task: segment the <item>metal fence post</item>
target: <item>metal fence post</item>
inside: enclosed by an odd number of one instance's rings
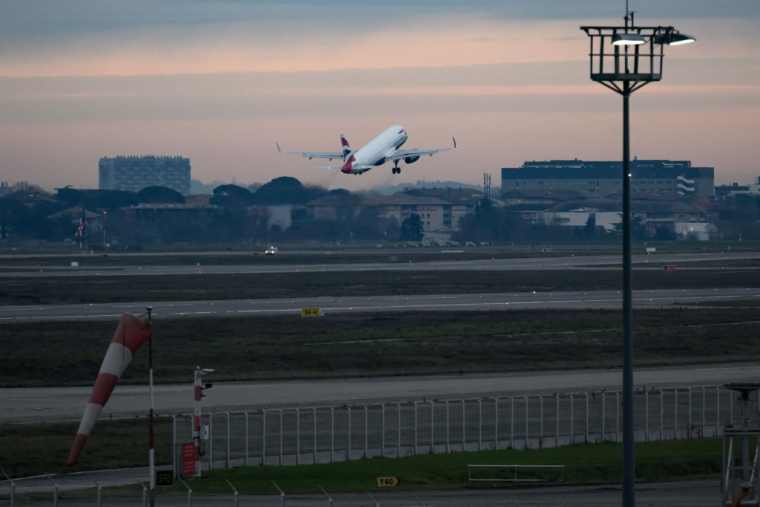
[[[544,433],[544,411],[543,396],[539,396],[539,403],[540,407],[539,414],[539,449],[543,449]]]
[[[446,453],[450,453],[450,436],[449,438],[450,430],[450,418],[449,401],[447,400],[445,401],[446,411]]]
[[[385,435],[386,431],[385,406],[384,402],[381,406],[381,456],[384,457],[385,455]]]
[[[15,482],[6,474],[4,470],[2,472],[3,474],[10,483],[11,487],[10,498],[10,507],[14,507],[15,505]]]
[[[262,466],[266,464],[266,409],[262,409],[262,462]]]
[[[674,388],[673,393],[674,391],[674,436],[673,440],[677,440],[678,439],[677,435],[678,425],[678,392],[677,388]]]
[[[296,414],[296,465],[300,465],[300,408],[295,408]]]
[[[188,507],[192,506],[193,491],[192,490],[182,478],[180,477],[179,479],[182,484],[186,487],[187,491],[187,501]],[[143,489],[143,504],[145,505],[146,496],[146,492],[147,490],[143,484],[144,491]]]
[[[619,393],[615,393],[616,413],[616,420],[615,441],[620,443],[620,406]]]
[[[331,434],[330,441],[330,463],[334,462],[334,444],[335,438],[334,411],[334,407],[330,407],[330,412],[331,427],[330,436]]]
[[[555,395],[556,404],[555,413],[556,424],[555,439],[555,448],[560,446],[559,440],[560,424],[560,408],[559,395]]]
[[[229,469],[230,467],[230,434],[231,432],[230,415],[228,411],[226,414],[226,421],[227,425],[226,432],[226,468]]]
[[[529,431],[529,400],[527,396],[524,397],[525,401],[525,449],[528,449]]]
[[[692,391],[691,387],[687,387],[688,397],[688,439],[692,439],[692,407],[693,409],[692,400]]]
[[[57,507],[58,503],[58,486],[56,482],[47,474],[44,475],[54,484],[53,501],[53,507]]]
[[[283,490],[272,480],[271,482],[273,483],[279,492],[280,494],[280,503],[281,507],[285,505],[285,494]]]
[[[716,436],[720,436],[720,387],[716,387]]]
[[[574,397],[571,393],[569,396],[570,404],[570,445],[574,445]]]
[[[604,392],[601,395],[601,408],[602,406],[601,415],[601,442],[603,443],[605,442],[606,424],[606,396]]]
[[[401,446],[402,430],[401,432],[402,424],[402,413],[401,404],[397,404],[398,415],[397,428],[397,456],[401,458]]]
[[[660,436],[659,440],[662,441],[664,440],[664,393],[663,389],[660,389],[660,401],[661,399],[660,408],[660,429],[659,436]]]
[[[498,398],[494,398],[494,450],[498,449],[498,439],[499,419],[498,409],[499,410]]]
[[[414,417],[413,425],[414,429],[414,455],[416,455],[418,451],[418,408],[417,401],[413,401]]]
[[[645,391],[644,396],[645,394],[645,442],[649,442],[650,437],[649,436],[649,395],[648,391]]]
[[[213,469],[213,423],[214,413],[210,411],[209,416],[209,436],[208,443],[207,448],[208,446],[209,462],[209,471]]]
[[[466,448],[466,400],[461,400],[462,410],[462,452],[465,452]]]
[[[313,463],[317,465],[318,459],[318,454],[317,433],[318,435],[317,428],[317,412],[316,407],[312,408],[313,420],[313,442],[314,454]]]
[[[278,409],[279,415],[279,465],[282,466],[283,462],[283,413],[282,409]]]
[[[364,459],[368,458],[368,408],[365,404],[364,409]]]
[[[434,401],[431,400],[431,406],[430,429],[430,454],[434,454]]]
[[[232,484],[227,478],[226,481],[232,489],[233,491],[233,505],[234,507],[238,507],[238,500],[239,494],[235,487]]]
[[[250,444],[249,437],[249,412],[244,412],[245,420],[245,453],[244,460],[245,466],[249,466],[249,442]]]
[[[729,424],[733,424],[733,395],[730,390],[729,393]]]
[[[510,407],[511,405],[510,412],[510,449],[514,449],[514,432],[515,410],[514,397],[510,397]]]
[[[479,399],[478,402],[478,450],[479,452],[482,448],[482,399]]]
[[[702,386],[702,421],[701,428],[702,426],[701,434],[702,438],[705,438],[706,434],[706,388]]]
[[[587,392],[585,395],[585,442],[583,443],[588,443],[589,439],[589,410],[590,408],[589,395]]]
[[[351,408],[349,405],[347,408],[348,427],[347,442],[346,461],[349,461],[351,459],[352,433],[352,425]]]

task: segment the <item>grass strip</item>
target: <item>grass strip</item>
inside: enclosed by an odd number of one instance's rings
[[[469,483],[467,464],[514,465],[564,465],[565,484],[611,484],[620,482],[622,462],[622,444],[607,443],[602,444],[577,445],[541,450],[507,450],[415,456],[397,459],[377,458],[356,461],[293,467],[242,467],[229,470],[214,470],[206,477],[188,483],[195,493],[230,494],[228,479],[241,494],[278,494],[271,482],[273,479],[287,494],[320,493],[320,486],[329,492],[355,492],[389,490],[377,486],[377,477],[397,477],[401,483],[393,489],[408,491],[470,489],[517,486],[525,487],[526,483]],[[636,477],[639,482],[654,481],[658,482],[701,478],[718,475],[721,470],[721,441],[717,439],[673,442],[641,443],[636,445]],[[525,469],[519,471],[519,476],[530,478],[533,472]],[[176,492],[184,491],[184,486],[174,486]]]
[[[238,274],[205,274],[200,266],[197,273],[178,275],[161,275],[107,276],[109,271],[96,271],[100,276],[60,277],[0,277],[0,305],[80,304],[122,302],[130,302],[138,298],[142,301],[181,301],[318,297],[381,296],[433,294],[572,291],[581,290],[620,290],[620,269],[569,269],[525,271],[513,270],[454,271],[450,270],[326,272],[305,272]],[[757,276],[757,269],[681,269],[666,273],[659,269],[636,270],[636,290],[710,288],[747,288]]]
[[[32,476],[47,473],[63,473],[74,471],[127,468],[147,466],[148,454],[148,422],[146,417],[97,421],[76,467],[68,469],[66,462],[79,425],[78,421],[53,423],[15,424],[0,425],[0,467],[11,477],[15,478]],[[172,419],[167,417],[157,417],[154,423],[156,464],[172,464]]]
[[[304,319],[298,316],[220,317],[154,320],[154,372],[156,383],[189,383],[192,377],[187,365],[201,364],[219,368],[214,381],[231,381],[475,373],[536,370],[619,367],[620,359],[620,316],[617,310],[529,310],[521,311],[420,312],[335,314],[316,319]],[[79,322],[46,322],[0,325],[1,386],[16,387],[93,385],[115,326],[116,322],[87,321]],[[760,360],[760,336],[757,332],[757,310],[727,308],[692,310],[636,310],[636,364],[646,366]],[[147,354],[139,352],[119,383],[147,383]]]

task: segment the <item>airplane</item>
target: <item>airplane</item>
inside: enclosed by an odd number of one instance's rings
[[[399,162],[403,160],[407,164],[415,163],[423,154],[431,156],[436,153],[450,150],[457,147],[456,141],[453,137],[453,148],[441,148],[425,150],[412,149],[402,150],[398,149],[407,141],[408,136],[404,127],[397,125],[389,128],[356,152],[351,149],[344,133],[340,133],[342,152],[283,152],[277,142],[278,153],[289,155],[300,155],[309,159],[315,158],[342,159],[344,163],[340,166],[318,167],[322,169],[339,169],[346,174],[362,174],[373,168],[381,165],[388,161],[393,161],[394,165],[392,169],[392,174],[400,174]]]

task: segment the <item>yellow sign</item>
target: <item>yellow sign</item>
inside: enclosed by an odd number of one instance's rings
[[[158,486],[171,486],[173,481],[173,475],[172,470],[156,470],[155,473],[155,484]]]
[[[302,308],[301,313],[302,317],[319,317],[321,316],[321,312],[320,308]]]
[[[395,477],[377,477],[377,481],[378,487],[394,487],[398,485],[399,484],[399,480]]]

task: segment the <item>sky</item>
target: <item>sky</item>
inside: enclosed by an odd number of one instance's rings
[[[556,159],[619,160],[622,152],[622,97],[589,80],[589,43],[581,25],[621,25],[625,14],[624,0],[129,0],[4,0],[0,20],[0,181],[27,181],[51,189],[58,187],[97,188],[98,158],[122,155],[189,156],[194,180],[261,184],[279,176],[293,176],[305,183],[356,190],[420,180],[454,180],[477,185],[488,172],[499,186],[501,167],[518,167],[523,161]],[[639,158],[690,159],[694,166],[714,167],[716,184],[753,182],[760,174],[760,6],[757,0],[629,0],[637,25],[670,25],[697,38],[696,44],[667,47],[662,81],[648,85],[631,97],[631,155]],[[405,126],[410,137],[404,148],[446,148],[456,136],[458,149],[423,158],[392,176],[390,163],[359,176],[314,168],[329,162],[277,154],[275,141],[288,151],[340,151],[339,133],[344,132],[355,150],[395,123]]]

